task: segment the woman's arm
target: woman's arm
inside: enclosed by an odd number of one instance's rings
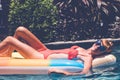
[[[82,71],[81,73],[80,71],[80,74],[84,74],[88,73],[92,65],[92,60],[93,60],[90,54],[89,56],[87,56],[83,57],[84,63],[84,67]]]
[[[72,75],[74,73],[66,71],[61,69],[51,68],[53,69],[49,69],[48,74],[52,73],[52,72],[65,74],[66,75]]]

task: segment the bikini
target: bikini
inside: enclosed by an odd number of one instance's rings
[[[78,51],[76,49],[80,46],[73,46],[69,49],[68,53],[66,50],[67,54],[68,54],[68,59],[70,60],[77,57],[78,53]],[[47,51],[41,54],[45,55],[44,56],[44,59],[47,59],[48,56],[52,54],[55,54],[55,53],[48,51],[50,50]],[[37,50],[40,52],[41,52],[41,50]],[[61,52],[58,53],[60,53],[63,52],[62,50]],[[58,54],[57,52],[56,55],[57,54]]]

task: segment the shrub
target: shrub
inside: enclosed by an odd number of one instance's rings
[[[19,26],[24,26],[28,28],[37,36],[41,38],[41,40],[45,41],[49,41],[48,40],[52,35],[54,32],[55,31],[50,31],[51,27],[53,30],[57,23],[57,11],[56,7],[52,4],[52,0],[11,0],[10,7],[9,16],[9,20],[8,20],[12,29],[13,30],[14,30]]]

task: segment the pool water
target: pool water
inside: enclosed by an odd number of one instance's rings
[[[120,46],[115,46],[113,49],[112,55],[113,54],[116,56],[117,60],[117,61],[114,67],[108,67],[108,69],[103,71],[99,71],[94,73],[86,74],[88,75],[74,76],[66,76],[62,74],[58,74],[54,73],[47,75],[0,75],[0,80],[120,80]]]

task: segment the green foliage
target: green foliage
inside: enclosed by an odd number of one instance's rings
[[[59,36],[58,40],[76,40],[85,39],[102,38],[111,37],[111,31],[108,31],[112,28],[116,28],[114,27],[109,26],[110,24],[114,24],[115,20],[116,22],[116,17],[119,17],[120,19],[120,0],[54,0],[54,4],[57,6],[60,18],[59,21],[59,25],[60,25],[57,32],[58,32]],[[120,37],[119,35],[118,37]]]
[[[22,25],[30,29],[37,37],[43,41],[54,41],[67,40],[65,41],[72,40],[79,40],[88,39],[99,38],[103,38],[114,37],[112,38],[120,37],[120,30],[118,29],[120,24],[120,0],[11,0],[10,6],[9,19],[10,25],[12,25],[14,29],[15,28]],[[111,24],[115,24],[114,26],[111,26]],[[116,25],[116,19],[117,21],[117,27]],[[53,4],[54,2],[54,6]]]
[[[52,35],[49,35],[53,33],[48,31],[51,26],[51,28],[54,27],[57,23],[57,11],[56,7],[52,4],[52,0],[11,0],[10,6],[9,17],[9,21],[11,26],[12,24],[13,28],[15,28],[19,26],[24,26],[31,29],[36,35],[43,34],[40,36],[44,37],[42,36],[46,37],[50,37]],[[41,30],[43,32],[40,32]],[[39,32],[37,32],[38,30]],[[45,35],[46,34],[48,35]]]

